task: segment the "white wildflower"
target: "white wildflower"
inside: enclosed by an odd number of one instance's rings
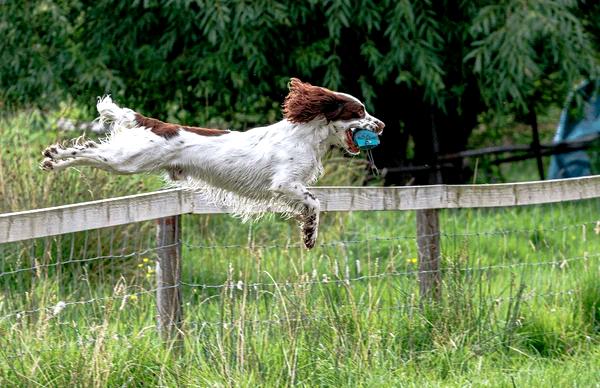
[[[66,304],[64,301],[60,301],[53,307],[52,311],[52,315],[55,316],[56,316],[62,312],[66,306]]]

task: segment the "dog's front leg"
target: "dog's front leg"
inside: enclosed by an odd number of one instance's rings
[[[307,249],[312,249],[315,245],[318,233],[320,204],[317,198],[301,183],[293,183],[289,184],[277,184],[275,191],[298,212],[298,216],[304,244]]]
[[[308,210],[309,208],[307,206],[307,211],[301,215],[302,219],[300,225],[304,244],[307,249],[312,249],[315,245],[318,233],[319,215],[319,210]]]

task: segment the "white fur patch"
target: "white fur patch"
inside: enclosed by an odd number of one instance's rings
[[[135,120],[135,113],[133,110],[126,108],[122,108],[115,104],[109,94],[103,97],[98,98],[97,107],[99,113],[99,117],[96,120],[105,126],[107,126],[113,131],[122,128],[134,128],[137,124]]]

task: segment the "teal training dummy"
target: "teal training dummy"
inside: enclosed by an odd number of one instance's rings
[[[353,133],[353,139],[358,148],[362,150],[369,150],[379,145],[380,141],[378,136],[375,132],[365,129],[360,128],[356,128]]]

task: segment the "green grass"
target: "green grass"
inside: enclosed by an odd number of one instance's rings
[[[293,222],[271,217],[250,225],[228,216],[183,216],[183,258],[184,342],[165,345],[156,332],[154,296],[154,223],[148,222],[0,246],[0,386],[9,386],[399,386],[598,386],[600,372],[600,236],[595,230],[600,203],[596,200],[517,208],[441,211],[442,301],[420,305],[416,268],[415,221],[413,212],[323,213],[318,247],[308,252],[300,247],[299,232]],[[87,169],[48,176],[35,168],[42,148],[61,136],[53,131],[42,132],[30,118],[0,123],[0,208],[6,211],[48,206],[152,190],[162,186],[159,178],[148,176],[117,177]],[[347,184],[359,180],[360,160],[347,168],[335,157],[328,163],[328,184]]]

